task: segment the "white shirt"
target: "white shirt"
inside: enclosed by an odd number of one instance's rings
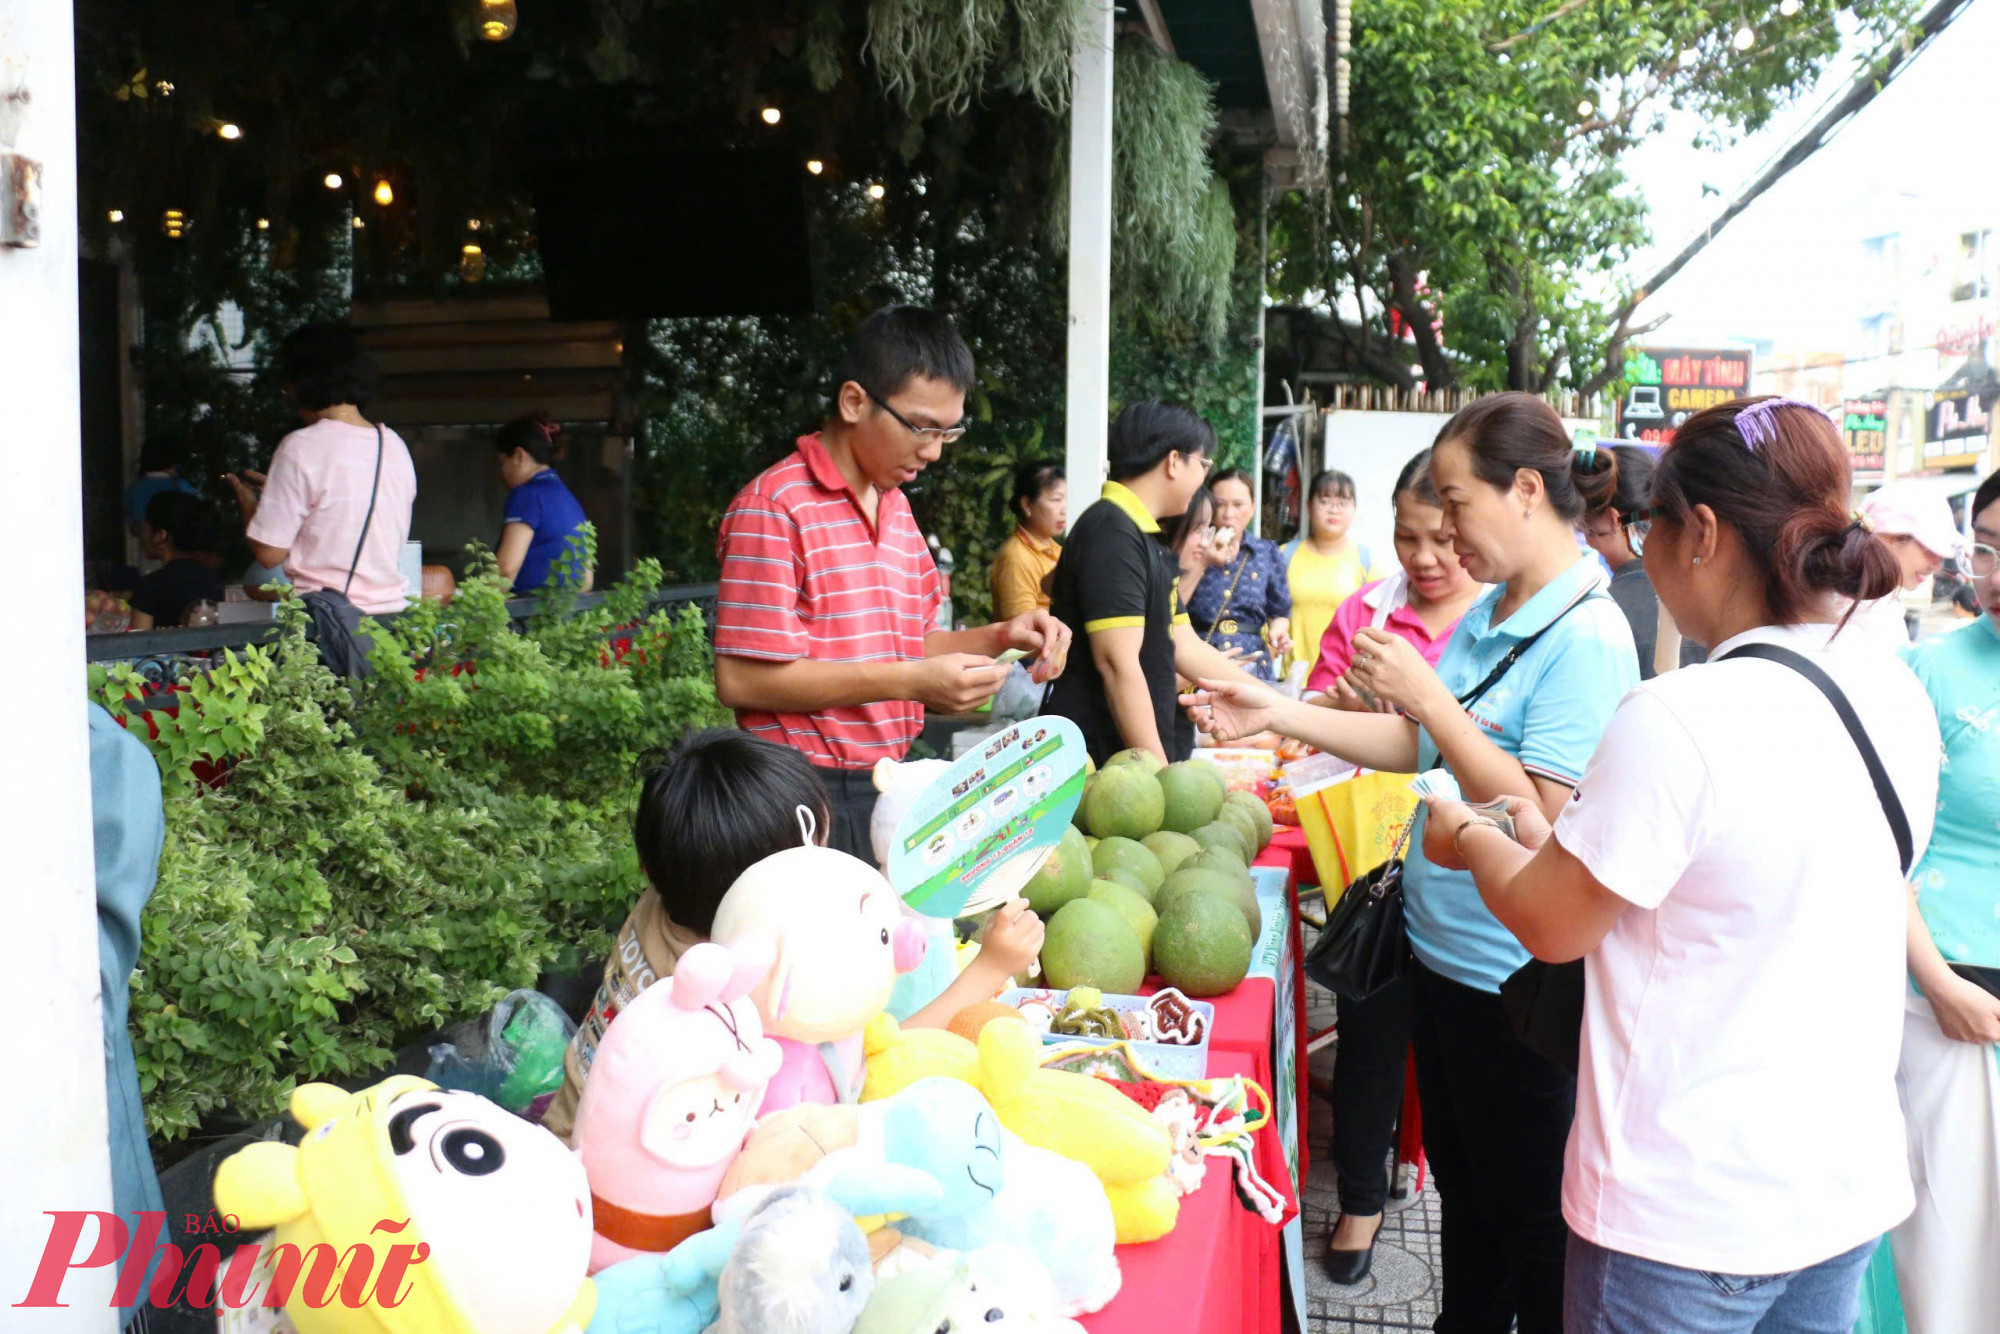
[[[1932,831],[1941,745],[1932,703],[1898,658],[1864,646],[1825,648],[1825,626],[1761,627],[1716,646],[1708,663],[1655,677],[1623,700],[1553,835],[1630,908],[1587,960],[1587,996],[1576,1114],[1565,1160],[1564,1215],[1577,1234],[1604,1248],[1694,1270],[1773,1275],[1825,1261],[1891,1229],[1913,1208],[1895,1076],[1901,1042],[1907,896],[1893,837],[1858,751],[1823,694],[1791,668],[1762,660],[1715,661],[1747,641],[1778,643],[1814,659],[1849,697],[1902,802],[1920,858]]]
[[[1907,623],[1905,606],[1898,592],[1881,598],[1857,603],[1845,627],[1834,631],[1830,637],[1843,646],[1857,642],[1864,642],[1876,648],[1896,652],[1912,643]]]

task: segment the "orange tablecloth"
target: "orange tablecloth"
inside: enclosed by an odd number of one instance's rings
[[[1176,1230],[1156,1242],[1117,1248],[1123,1278],[1120,1293],[1105,1309],[1080,1321],[1093,1334],[1207,1334],[1218,1331],[1277,1334],[1282,1326],[1280,1231],[1237,1201],[1228,1158],[1210,1158],[1203,1186],[1182,1201]],[[1273,1126],[1258,1132],[1258,1166],[1265,1179],[1289,1192],[1289,1179]],[[1254,1075],[1251,1058],[1211,1046],[1209,1076]],[[1269,991],[1266,982],[1265,1044],[1268,1061]]]

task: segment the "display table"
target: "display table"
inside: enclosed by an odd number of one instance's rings
[[[1213,1157],[1200,1190],[1182,1200],[1176,1230],[1156,1242],[1117,1248],[1122,1275],[1121,1292],[1105,1309],[1080,1321],[1092,1334],[1172,1334],[1217,1331],[1275,1334],[1282,1328],[1282,1283],[1280,1267],[1280,1232],[1237,1201],[1229,1159]],[[1258,1131],[1258,1168],[1274,1185],[1287,1182],[1282,1153],[1276,1146],[1274,1125]],[[1210,1049],[1209,1076],[1255,1075],[1249,1056]]]
[[[1319,884],[1319,876],[1312,858],[1304,830],[1298,826],[1279,825],[1271,842],[1255,861],[1257,866],[1281,866],[1291,871],[1295,887],[1311,887]]]

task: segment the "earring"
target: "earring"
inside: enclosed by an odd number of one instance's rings
[[[1701,562],[1701,557],[1697,555],[1691,559],[1694,566],[1699,566]]]

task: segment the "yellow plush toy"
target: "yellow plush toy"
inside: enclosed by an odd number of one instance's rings
[[[353,1094],[328,1084],[302,1084],[291,1097],[290,1111],[308,1132],[298,1147],[268,1141],[248,1146],[220,1164],[213,1186],[217,1207],[251,1229],[274,1227],[276,1244],[296,1246],[303,1257],[322,1242],[345,1258],[358,1245],[382,1261],[394,1246],[410,1247],[399,1290],[378,1295],[372,1278],[362,1305],[349,1308],[339,1296],[315,1308],[311,1282],[298,1282],[285,1309],[300,1334],[581,1334],[596,1304],[596,1287],[586,1276],[592,1233],[589,1186],[580,1163],[554,1136],[474,1094],[439,1089],[424,1079],[400,1075]]]
[[[920,1079],[935,1076],[952,1077],[979,1086],[979,1051],[966,1039],[945,1029],[904,1029],[885,1011],[869,1021],[864,1031],[866,1073],[860,1100],[867,1103],[891,1096]]]

